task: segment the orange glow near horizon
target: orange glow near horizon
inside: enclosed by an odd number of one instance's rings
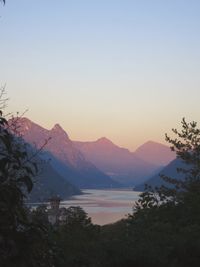
[[[6,6],[1,9],[1,47],[0,51],[1,65],[1,76],[0,85],[7,84],[6,89],[10,98],[9,111],[17,111],[21,113],[28,108],[27,117],[46,128],[51,128],[55,123],[59,123],[68,133],[71,139],[78,140],[95,140],[104,136],[120,146],[125,147],[133,151],[140,145],[149,140],[165,143],[165,133],[171,133],[171,128],[178,128],[183,116],[188,121],[198,121],[200,112],[200,84],[199,67],[200,51],[199,47],[200,39],[200,19],[199,12],[200,2],[196,1],[191,5],[190,1],[183,1],[180,12],[180,1],[144,1],[129,1],[125,4],[121,1],[79,1],[62,1],[56,6],[54,2],[40,1],[40,11],[34,1],[7,1]]]

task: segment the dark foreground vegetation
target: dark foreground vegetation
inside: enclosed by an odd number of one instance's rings
[[[90,267],[112,267],[133,267],[169,266],[173,267],[190,266],[194,267],[200,265],[200,130],[195,122],[187,123],[183,118],[181,133],[174,129],[175,138],[165,137],[180,159],[187,165],[186,169],[178,169],[186,179],[176,180],[169,177],[161,177],[170,184],[170,187],[162,186],[158,188],[147,187],[145,192],[141,194],[140,198],[133,208],[133,213],[127,218],[116,223],[104,226],[93,225],[85,212],[79,207],[71,207],[67,209],[65,220],[60,223],[53,225],[49,224],[47,208],[43,205],[32,211],[26,207],[25,203],[27,194],[29,194],[34,186],[33,179],[37,172],[37,162],[35,162],[35,154],[31,155],[21,137],[16,134],[15,123],[10,126],[0,112],[0,267],[7,267]]]
[[[200,130],[195,122],[187,123],[183,118],[181,133],[174,129],[175,139],[165,136],[172,148],[176,153],[178,158],[188,167],[176,170],[186,179],[177,180],[172,177],[162,177],[170,186],[162,186],[158,188],[146,187],[145,192],[141,194],[140,198],[133,208],[133,213],[127,218],[116,223],[104,226],[93,225],[85,212],[79,207],[72,207],[67,210],[66,218],[64,222],[53,226],[49,223],[47,210],[46,206],[40,206],[35,210],[30,210],[25,204],[27,196],[32,190],[34,185],[33,180],[38,171],[36,158],[37,153],[30,154],[27,146],[18,134],[14,123],[10,126],[0,110],[0,267],[135,267],[200,267]],[[0,105],[4,106],[4,101],[0,93]],[[6,0],[0,0],[4,4]]]

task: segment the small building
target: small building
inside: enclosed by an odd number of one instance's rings
[[[62,199],[58,196],[54,196],[49,199],[51,208],[53,210],[58,210],[59,208],[60,202]]]
[[[61,209],[60,206],[60,202],[62,199],[58,196],[54,196],[49,199],[50,203],[50,209],[48,209],[48,218],[49,222],[53,225],[59,225],[63,223],[66,219],[66,208],[62,207]]]

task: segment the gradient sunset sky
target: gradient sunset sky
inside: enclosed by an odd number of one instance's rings
[[[6,84],[6,88],[9,98],[9,111],[17,111],[22,112],[28,108],[27,117],[39,124],[49,129],[59,122],[73,140],[94,140],[104,136],[110,139],[115,143],[133,150],[145,141],[152,140],[165,143],[164,136],[165,132],[170,133],[172,127],[178,128],[182,117],[200,122],[200,0],[188,0],[98,0],[7,0],[6,6],[0,5],[0,85]]]

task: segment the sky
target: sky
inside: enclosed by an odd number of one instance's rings
[[[105,136],[118,145],[125,147],[133,151],[140,145],[149,140],[165,143],[165,133],[171,134],[171,128],[179,128],[181,119],[185,117],[187,121],[196,121],[200,123],[200,74],[200,0],[66,0],[7,0],[6,5],[0,5],[0,85],[6,85],[7,94],[10,99],[8,103],[8,110],[14,113],[18,111],[22,113],[27,109],[26,117],[46,128],[51,129],[55,123],[59,123],[67,132],[72,140],[92,141]]]

